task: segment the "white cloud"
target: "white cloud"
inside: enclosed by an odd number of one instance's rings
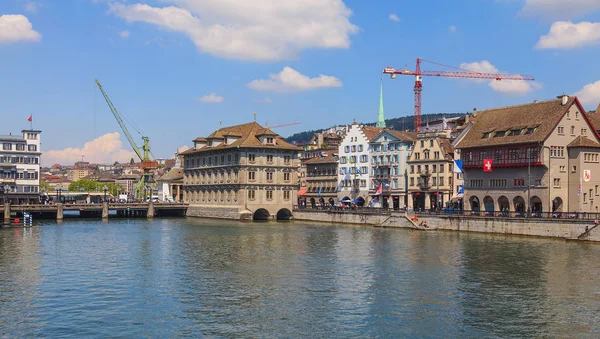
[[[333,76],[321,75],[315,78],[311,78],[298,72],[287,65],[280,73],[269,75],[270,79],[253,80],[253,81],[246,85],[250,88],[259,91],[265,91],[287,93],[306,91],[318,88],[331,87],[341,87],[342,83],[339,79]]]
[[[199,52],[226,58],[247,60],[272,61],[293,58],[302,50],[312,48],[350,48],[350,34],[358,32],[358,27],[352,24],[349,19],[352,13],[341,0],[248,0],[244,1],[234,0],[163,0],[174,5],[160,8],[139,3],[131,5],[119,3],[111,3],[109,12],[129,22],[146,22],[170,31],[179,32],[188,36],[196,46]]]
[[[517,80],[498,80],[476,79],[469,79],[471,80],[480,83],[488,82],[488,84],[494,91],[506,94],[514,94],[516,95],[525,94],[534,90],[542,87],[542,84],[533,81]],[[487,60],[480,61],[482,62],[462,63],[460,64],[460,68],[471,71],[482,73],[501,73],[496,67]]]
[[[61,150],[55,150],[45,151],[42,157],[42,161],[45,166],[49,166],[56,163],[63,164],[71,164],[77,161],[81,160],[81,155],[85,156],[86,161],[101,163],[127,162],[132,158],[137,159],[136,154],[132,151],[124,149],[119,132],[114,132],[105,134],[91,141],[85,143],[82,148],[75,148],[71,147]]]
[[[583,105],[593,105],[594,107],[600,103],[600,80],[586,85],[582,89],[575,93],[575,94]]]
[[[398,14],[393,13],[391,14],[389,14],[389,20],[396,22],[399,22],[400,20],[400,18],[396,15]]]
[[[457,27],[455,25],[451,25],[451,27],[450,25],[448,29],[449,31],[449,32],[453,33],[457,31]]]
[[[575,23],[567,21],[560,21],[553,23],[548,34],[541,37],[540,38],[535,47],[539,49],[569,49],[576,48],[588,45],[592,45],[600,43],[600,23],[585,22]]]
[[[224,97],[222,96],[218,96],[215,92],[211,92],[211,93],[202,97],[198,98],[197,97],[197,101],[208,103],[221,103],[224,101]]]
[[[25,11],[27,11],[35,14],[36,13],[37,13],[39,8],[39,4],[35,2],[31,1],[29,1],[25,3],[24,7]]]
[[[26,16],[18,14],[19,15],[7,15],[9,14],[0,16],[0,44],[5,43],[11,43],[19,41],[37,41],[41,40],[41,36],[39,33],[32,29],[32,25]]]
[[[596,0],[526,0],[524,5],[519,14],[524,16],[533,17],[542,17],[556,19],[568,19],[588,14],[600,9],[600,1]]]
[[[263,103],[268,104],[272,103],[272,100],[268,97],[267,97],[263,99],[254,99],[253,101],[257,103]]]
[[[122,39],[126,39],[129,38],[130,34],[130,32],[126,30],[122,31],[119,34]]]

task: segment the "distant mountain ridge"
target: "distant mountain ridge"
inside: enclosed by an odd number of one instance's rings
[[[391,129],[400,130],[414,130],[414,116],[407,116],[398,118],[386,119],[386,127]],[[296,133],[284,139],[288,142],[295,144],[301,144],[309,142],[314,133],[315,133],[324,131],[332,127],[322,129],[312,130]],[[443,118],[459,117],[464,115],[467,113],[433,113],[422,115],[422,125],[426,124],[429,121],[439,120]],[[369,126],[374,126],[376,122],[366,123],[360,123]],[[341,127],[345,125],[337,125]]]

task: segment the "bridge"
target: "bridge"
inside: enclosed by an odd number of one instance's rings
[[[12,218],[22,217],[27,212],[35,218],[61,220],[66,217],[73,217],[92,218],[96,217],[106,219],[110,217],[142,217],[151,218],[165,216],[185,216],[186,214],[188,205],[183,203],[156,203],[152,202],[142,203],[109,203],[105,202],[96,204],[85,204],[81,203],[67,204],[62,203],[52,204],[39,204],[17,205],[5,204],[0,206],[0,211],[3,215],[4,223],[9,223]]]

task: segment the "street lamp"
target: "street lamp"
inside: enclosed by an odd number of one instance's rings
[[[106,203],[107,199],[107,192],[108,188],[105,186],[103,186],[104,196],[104,200]]]

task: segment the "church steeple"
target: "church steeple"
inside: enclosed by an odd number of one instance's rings
[[[384,115],[383,98],[382,80],[382,76],[380,79],[380,99],[379,104],[378,119],[376,125],[376,127],[381,128],[385,128],[386,126]]]

